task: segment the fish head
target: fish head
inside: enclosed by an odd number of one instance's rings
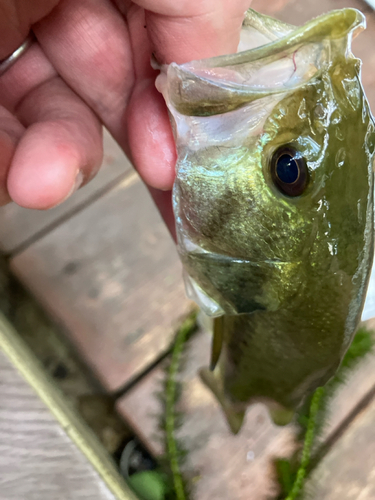
[[[311,280],[332,274],[341,281],[342,286],[350,288],[357,274],[363,289],[367,281],[372,239],[365,236],[372,231],[372,167],[374,148],[374,125],[360,82],[360,63],[352,54],[350,48],[352,37],[364,27],[364,15],[353,9],[344,9],[317,18],[301,28],[295,28],[250,12],[245,21],[243,43],[254,44],[254,31],[260,35],[263,45],[232,55],[180,65],[172,64],[162,72],[157,83],[169,107],[178,153],[174,199],[179,251],[184,264],[189,295],[210,315],[251,313],[258,310],[276,311],[303,295],[302,291],[311,288]]]

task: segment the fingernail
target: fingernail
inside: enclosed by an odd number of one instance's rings
[[[81,170],[78,170],[74,183],[71,189],[66,196],[62,200],[52,207],[50,208],[54,208],[60,205],[66,201],[73,193],[79,189],[82,184],[84,178],[83,174]]]
[[[64,201],[70,197],[73,193],[79,189],[82,184],[83,180],[83,174],[81,170],[78,170],[77,174],[76,175],[75,181],[71,189],[68,194],[64,199],[63,201]]]
[[[74,185],[73,184],[73,189],[71,194],[79,189],[82,184],[83,180],[83,174],[81,170],[80,169],[77,173]]]

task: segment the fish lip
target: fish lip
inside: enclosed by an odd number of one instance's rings
[[[279,264],[283,265],[287,264],[291,264],[298,263],[295,261],[285,261],[278,259],[265,259],[261,260],[237,259],[233,259],[233,261],[239,263],[256,264],[262,263],[263,264],[268,264],[272,265]]]
[[[197,251],[193,251],[187,252],[191,255],[204,256],[210,259],[214,259],[227,261],[231,261],[232,263],[252,265],[266,264],[273,265],[284,265],[299,264],[303,261],[300,260],[296,261],[289,260],[273,259],[259,259],[237,258],[227,254],[219,253],[203,250]]]
[[[301,26],[295,26],[295,29],[281,37],[260,46],[236,53],[228,55],[221,55],[209,58],[195,60],[181,64],[173,63],[171,65],[181,68],[186,72],[190,72],[189,68],[194,64],[201,63],[209,64],[212,68],[218,67],[233,66],[247,61],[255,62],[259,60],[275,53],[275,49],[282,53],[287,48],[300,44],[304,41],[303,36],[307,38],[307,43],[313,43],[314,38],[311,34],[309,39],[308,37],[310,28],[317,25],[318,22],[323,22],[332,19],[336,16],[337,21],[351,15],[352,20],[344,30],[343,37],[347,33],[357,29],[363,29],[366,23],[365,15],[357,9],[348,7],[341,9],[335,9],[310,20]],[[287,41],[289,46],[285,47]],[[266,48],[267,52],[264,54]]]

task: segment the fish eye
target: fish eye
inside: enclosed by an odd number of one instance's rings
[[[306,162],[301,153],[292,147],[288,146],[282,146],[274,154],[271,161],[271,176],[274,183],[279,190],[284,194],[291,197],[300,196],[305,190],[307,186],[309,178]]]

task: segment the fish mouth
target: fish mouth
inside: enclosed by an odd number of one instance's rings
[[[195,61],[180,65],[173,63],[168,66],[168,75],[171,91],[168,96],[173,107],[181,114],[191,116],[207,116],[223,113],[237,109],[258,99],[292,90],[304,85],[325,66],[327,57],[336,52],[325,48],[323,41],[328,41],[347,38],[354,36],[365,27],[365,16],[356,9],[343,9],[333,11],[314,19],[303,26],[294,28],[290,26],[284,35],[277,34],[269,43],[234,54]],[[298,78],[290,78],[279,85],[265,86],[267,79],[256,81],[247,76],[253,73],[260,61],[266,61],[270,64],[276,60],[283,60],[287,56],[291,62],[292,75],[297,74]],[[314,47],[316,56],[312,62],[304,64],[306,56],[302,55],[301,62],[294,69],[295,57],[301,47]],[[253,11],[250,15],[250,26],[253,21],[262,23],[261,17]],[[215,68],[230,68],[223,78],[223,71],[215,72]]]

